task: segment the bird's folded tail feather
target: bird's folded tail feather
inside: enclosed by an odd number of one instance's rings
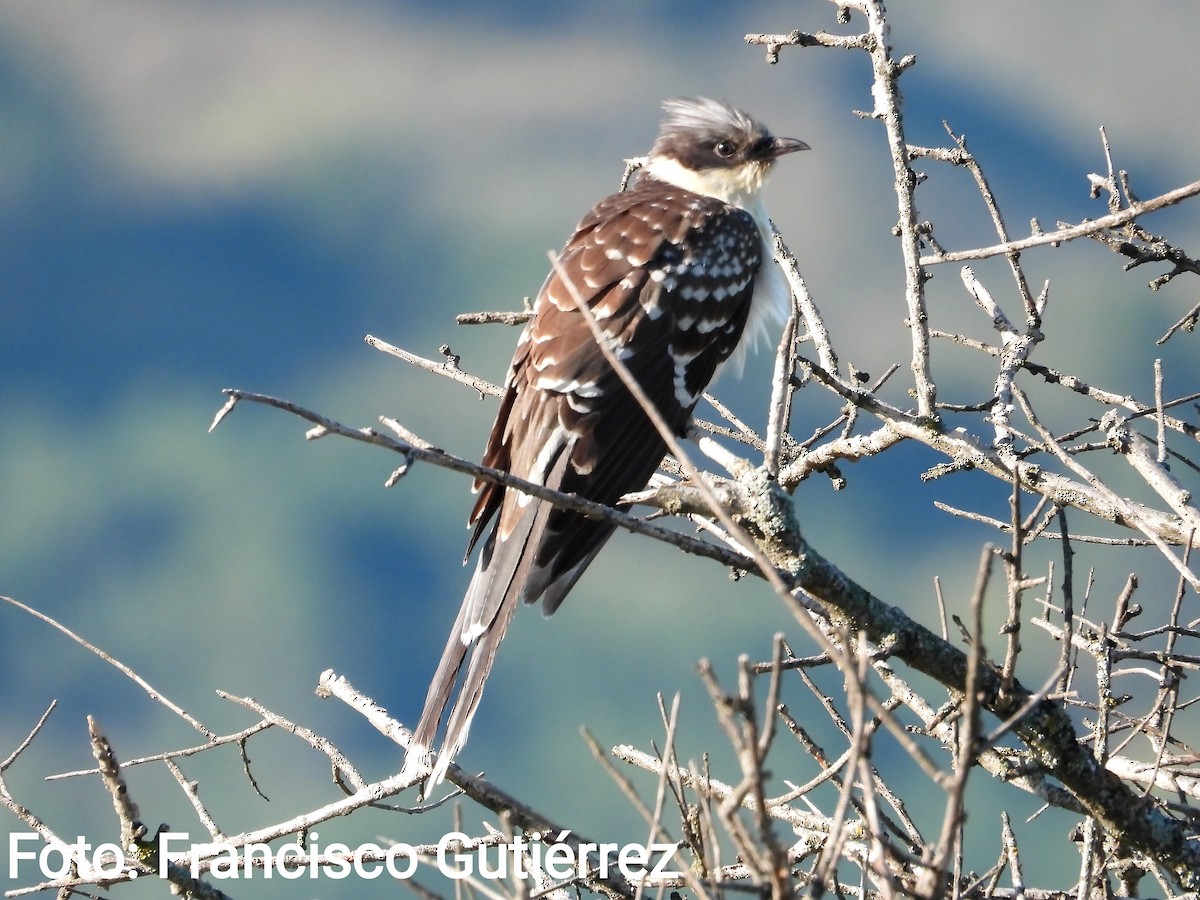
[[[539,532],[544,528],[548,505],[537,504],[522,510],[514,530],[501,539],[496,528],[488,537],[437,669],[430,684],[421,718],[414,731],[401,772],[402,776],[414,774],[419,768],[431,765],[430,755],[439,726],[462,674],[461,682],[447,724],[441,747],[433,761],[429,784],[436,785],[442,781],[449,765],[464,745],[498,648],[516,610],[535,555]]]

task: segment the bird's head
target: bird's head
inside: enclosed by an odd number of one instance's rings
[[[776,159],[785,154],[810,148],[805,142],[796,139],[774,137],[767,128],[742,111],[724,102],[699,97],[669,99],[662,104],[665,114],[658,136],[647,158],[645,173],[662,181],[739,206],[745,206],[755,199]]]

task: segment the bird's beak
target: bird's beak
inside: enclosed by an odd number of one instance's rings
[[[764,157],[772,160],[786,154],[798,151],[811,149],[809,145],[801,140],[790,138],[774,137],[771,142]]]

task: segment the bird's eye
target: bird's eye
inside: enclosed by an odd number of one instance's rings
[[[729,158],[736,152],[737,148],[736,143],[730,140],[722,140],[714,146],[714,151],[720,158]]]

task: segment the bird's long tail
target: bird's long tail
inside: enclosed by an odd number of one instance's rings
[[[498,527],[488,538],[427,694],[423,711],[406,754],[402,775],[414,774],[418,768],[430,765],[430,756],[439,725],[462,673],[461,683],[449,717],[440,750],[436,753],[429,784],[442,782],[449,765],[466,742],[472,719],[479,703],[498,648],[517,608],[536,549],[538,532],[544,527],[546,509],[535,503],[519,520],[515,531],[500,538]]]

